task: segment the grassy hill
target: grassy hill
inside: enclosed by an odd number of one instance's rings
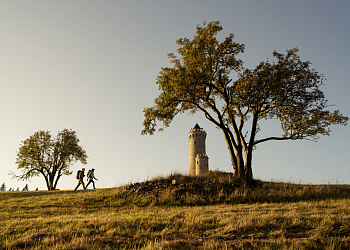
[[[206,176],[191,178],[186,176],[174,175],[164,178],[156,178],[146,183],[118,188],[74,191],[52,191],[0,192],[0,249],[182,249],[350,249],[350,187],[346,185],[305,185],[265,182],[258,182],[254,188],[243,187],[237,183],[230,173],[209,172]]]

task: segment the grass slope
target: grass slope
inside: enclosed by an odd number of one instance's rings
[[[259,182],[255,188],[245,188],[236,183],[231,174],[215,171],[201,177],[192,178],[179,175],[173,175],[163,179],[175,179],[182,184],[194,181],[203,183],[204,187],[199,189],[183,186],[175,186],[141,194],[132,193],[125,187],[95,190],[65,191],[0,192],[0,249],[179,249],[350,249],[350,187],[346,185],[305,185]],[[152,181],[159,181],[163,178],[157,178]]]

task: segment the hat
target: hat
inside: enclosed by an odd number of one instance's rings
[[[96,169],[93,168],[90,170],[94,171]]]

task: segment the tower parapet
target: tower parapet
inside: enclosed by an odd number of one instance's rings
[[[207,134],[203,128],[201,128],[197,123],[190,131],[188,135],[189,137],[190,147],[189,164],[189,168],[188,175],[190,176],[203,175],[204,173],[208,171],[208,157],[206,154],[206,148],[205,144],[206,136]],[[199,156],[198,158],[197,160],[197,156]]]

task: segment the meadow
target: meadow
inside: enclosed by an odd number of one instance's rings
[[[128,186],[106,189],[71,191],[40,191],[0,192],[0,249],[350,249],[350,187],[346,185],[312,185],[258,181],[255,187],[244,187],[235,181],[231,174],[214,171],[202,177],[188,177],[176,174],[166,177],[153,178],[154,183],[166,179],[171,180],[176,179],[178,183],[187,183],[193,181],[203,183],[203,188],[181,185],[161,188],[156,191],[139,193],[129,191]]]

